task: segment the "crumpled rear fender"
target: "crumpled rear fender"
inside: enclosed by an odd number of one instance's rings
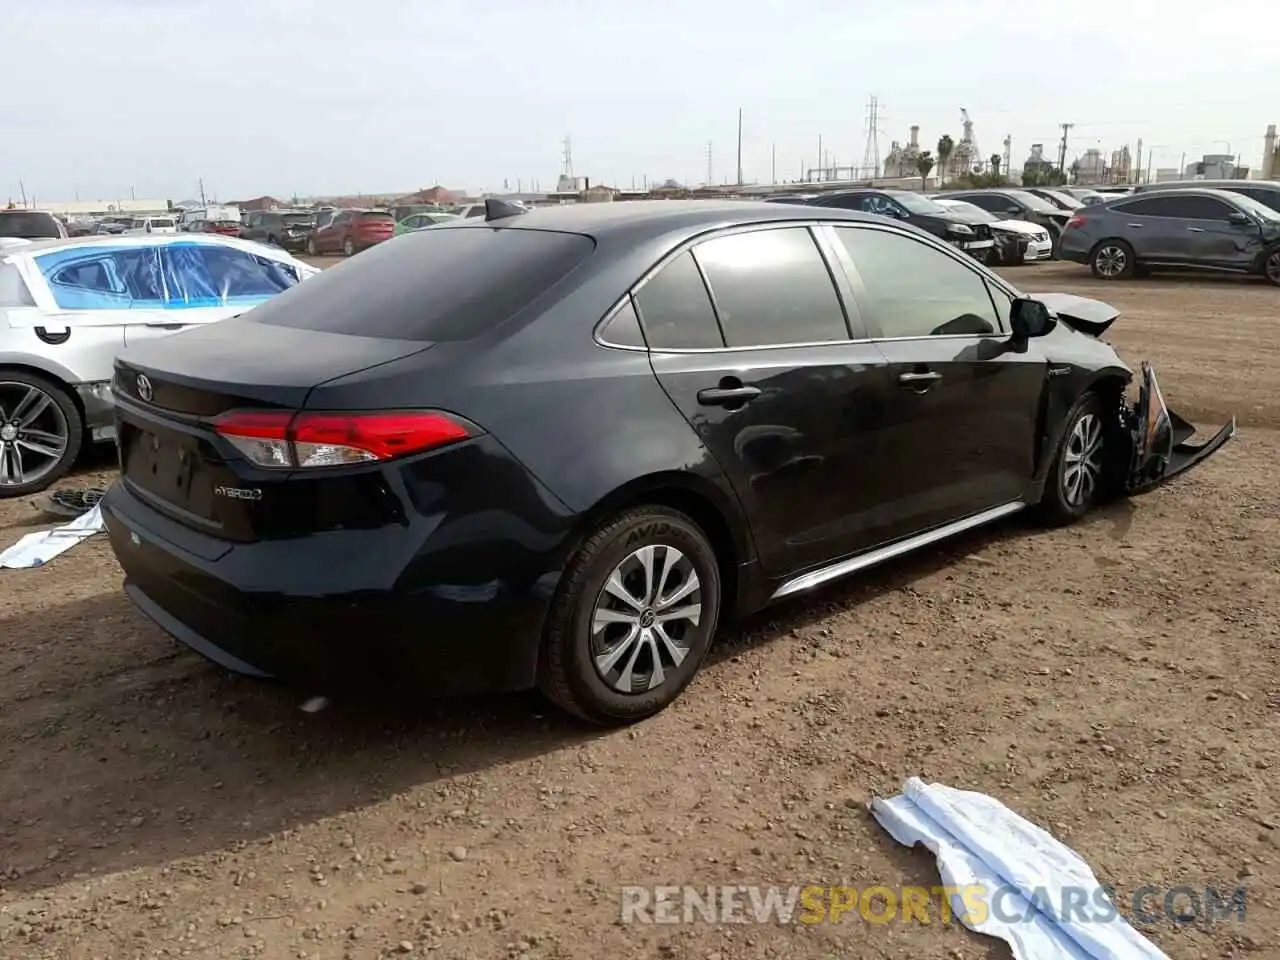
[[[1234,417],[1207,440],[1194,442],[1195,428],[1167,407],[1151,364],[1143,360],[1141,367],[1141,383],[1138,400],[1133,405],[1126,405],[1124,416],[1132,442],[1132,451],[1126,483],[1126,491],[1131,494],[1144,492],[1181,474],[1207,459],[1236,434],[1236,421]]]

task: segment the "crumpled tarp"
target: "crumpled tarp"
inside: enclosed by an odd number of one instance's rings
[[[873,799],[871,813],[894,839],[907,847],[922,844],[935,853],[944,887],[983,887],[986,916],[972,916],[959,893],[951,896],[953,913],[967,928],[1009,942],[1016,960],[1170,960],[1128,924],[1115,908],[1098,902],[1101,885],[1085,861],[1067,846],[988,795],[909,778],[898,797]],[[1066,895],[1069,890],[1088,892],[1088,902],[1081,906]]]
[[[75,519],[51,529],[27,534],[14,544],[0,553],[0,568],[23,569],[41,566],[82,541],[104,529],[100,504]]]

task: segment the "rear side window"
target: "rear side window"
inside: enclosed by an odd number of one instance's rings
[[[740,347],[840,341],[850,339],[845,319],[830,273],[811,233],[805,227],[761,230],[730,235],[703,242],[695,248],[695,256],[704,271],[716,303],[727,346]]]
[[[645,282],[636,295],[646,338],[652,350],[722,348],[724,344],[714,310],[698,267],[690,253],[685,252],[667,264]]]
[[[8,237],[26,239],[53,239],[60,238],[62,234],[55,218],[48,214],[26,211],[0,211],[0,237]]]
[[[514,228],[502,229],[464,228],[409,233],[392,244],[380,245],[335,268],[323,271],[289,292],[254,309],[244,318],[276,326],[358,336],[424,341],[463,341],[479,336],[510,319],[549,290],[593,253],[594,241],[584,235]]]

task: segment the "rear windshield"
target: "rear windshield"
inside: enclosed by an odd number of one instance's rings
[[[176,224],[172,219],[156,218],[151,221],[153,228],[167,228],[172,227]]]
[[[39,239],[60,238],[61,234],[55,219],[49,214],[25,211],[0,211],[0,236],[27,239]]]
[[[284,223],[293,225],[304,224],[308,224],[314,221],[314,215],[305,213],[291,213],[281,215]]]
[[[378,212],[364,212],[358,215],[360,220],[371,221],[383,221],[394,222],[394,219],[390,213]]]
[[[521,309],[553,287],[592,253],[595,241],[584,235],[521,229],[496,229],[445,226],[406,234],[326,271],[250,311],[243,319],[279,326],[349,335],[422,341],[461,341],[477,337],[516,315]]]

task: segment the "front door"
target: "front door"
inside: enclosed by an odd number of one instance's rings
[[[672,261],[639,288],[636,298],[657,379],[723,469],[745,510],[763,567],[771,576],[783,576],[826,563],[867,546],[868,524],[884,494],[877,451],[888,393],[883,357],[864,337],[859,319],[847,316],[837,284],[848,285],[842,274],[833,274],[816,236],[803,226],[783,226],[724,234],[704,241]]]
[[[860,314],[888,363],[888,380],[893,393],[885,419],[882,451],[884,470],[895,478],[895,496],[886,503],[879,532],[883,541],[891,541],[1023,499],[1034,475],[1038,409],[1048,367],[1034,340],[1020,351],[1009,350],[1009,296],[960,255],[896,230],[861,225],[830,228],[836,248],[843,252]]]

